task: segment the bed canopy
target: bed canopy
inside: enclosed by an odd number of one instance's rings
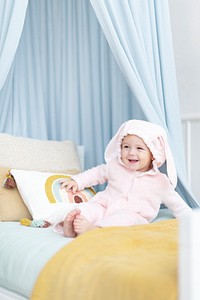
[[[84,144],[86,153],[86,168],[104,162],[103,156],[105,147],[118,128],[121,123],[129,119],[144,119],[161,125],[166,129],[175,159],[179,178],[177,190],[191,207],[197,207],[198,205],[187,185],[185,161],[183,150],[182,131],[177,92],[169,14],[168,0],[131,0],[127,1],[113,0],[42,0],[9,0],[0,0],[0,7],[0,71],[0,111],[1,117],[0,132],[42,139],[54,139],[59,140],[72,139],[78,144]]]

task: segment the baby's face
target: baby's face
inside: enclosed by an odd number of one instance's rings
[[[151,169],[152,167],[152,158],[153,160],[152,154],[149,149],[141,138],[135,135],[126,135],[122,141],[121,148],[121,159],[125,166],[132,171],[136,171],[145,172]]]

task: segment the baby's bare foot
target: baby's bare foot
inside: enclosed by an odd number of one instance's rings
[[[81,212],[79,209],[75,209],[71,211],[66,217],[63,223],[64,235],[64,236],[69,237],[75,237],[77,235],[74,229],[74,221],[76,217],[76,216],[80,215],[80,211]]]
[[[74,227],[75,228],[73,228],[76,234],[79,235],[84,233],[92,229],[96,228],[96,226],[85,218],[85,217],[79,214],[77,214],[75,218],[73,223]]]

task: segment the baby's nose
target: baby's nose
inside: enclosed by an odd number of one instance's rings
[[[130,154],[135,155],[136,153],[136,149],[134,148],[130,148]]]

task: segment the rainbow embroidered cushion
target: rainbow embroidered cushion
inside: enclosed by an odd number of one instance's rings
[[[11,169],[10,172],[14,178],[17,185],[18,190],[33,219],[43,219],[49,221],[51,221],[53,217],[61,211],[64,213],[68,212],[72,206],[72,204],[76,204],[89,201],[96,193],[93,187],[87,188],[76,193],[68,192],[64,189],[60,189],[60,180],[65,178],[70,179],[72,175],[68,174],[50,173],[25,170],[21,170]]]

